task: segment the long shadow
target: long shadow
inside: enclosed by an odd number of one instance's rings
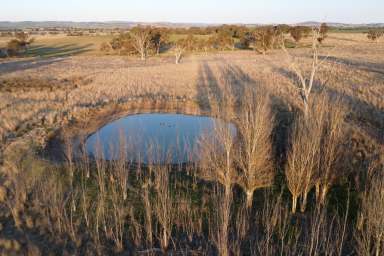
[[[66,44],[60,46],[54,47],[50,47],[42,45],[37,45],[28,49],[27,53],[26,54],[27,57],[63,57],[76,55],[90,51],[93,44],[88,44],[80,46],[79,46],[75,44]]]
[[[236,101],[236,105],[240,104],[246,90],[247,85],[248,86],[253,86],[254,88],[257,84],[256,80],[251,79],[249,75],[244,72],[240,67],[234,64],[227,64],[224,66],[220,67],[221,76],[226,78],[226,82],[225,86],[229,90],[233,97],[234,96]]]
[[[329,39],[331,39],[343,41],[354,42],[358,42],[356,43],[362,42],[362,41],[349,38],[345,38],[333,36],[330,36]]]
[[[52,64],[60,62],[64,60],[64,58],[49,58],[45,59],[37,59],[19,60],[3,63],[0,66],[0,75],[1,75],[9,74],[17,71],[22,71],[30,69],[33,69]]]
[[[350,109],[348,117],[348,121],[352,121],[365,130],[368,134],[379,142],[379,143],[384,144],[384,109],[377,108],[377,107],[370,103],[355,97],[351,95],[348,95],[337,90],[324,85],[318,80],[314,80],[313,89],[312,93],[315,94],[325,93],[332,99],[341,99],[346,105]],[[283,76],[291,80],[292,83],[297,84],[297,78],[295,74],[291,71],[281,68],[276,70]]]
[[[320,56],[319,58],[324,60],[325,59],[329,62],[351,66],[358,69],[369,72],[376,73],[382,75],[384,75],[384,63],[374,63],[370,62],[347,59],[339,57],[330,56],[328,57],[324,56]]]
[[[197,82],[197,99],[199,107],[203,110],[212,111],[212,100],[218,103],[222,102],[223,97],[223,93],[215,76],[212,70],[209,66],[207,62],[202,62],[204,63],[200,65],[199,70]]]
[[[271,122],[273,127],[272,138],[273,149],[275,161],[279,167],[284,166],[286,159],[286,155],[288,148],[288,141],[289,133],[294,117],[294,113],[299,112],[295,108],[292,112],[293,107],[289,103],[273,92],[269,86],[261,81],[253,79],[239,66],[232,63],[227,63],[218,69],[220,69],[220,76],[226,78],[226,82],[225,88],[220,87],[215,79],[211,79],[212,83],[199,88],[199,98],[205,98],[209,90],[205,89],[213,86],[215,90],[227,89],[235,98],[237,107],[240,106],[248,87],[256,90],[256,93],[261,93],[269,96],[271,100],[270,102],[272,111],[274,118]],[[200,73],[201,80],[205,77],[203,71],[208,69],[208,78],[211,74],[209,67],[205,66]],[[219,94],[222,98],[224,93]]]
[[[59,62],[63,61],[65,57],[72,56],[87,52],[91,50],[90,47],[94,44],[89,44],[81,46],[77,46],[74,44],[68,44],[57,47],[47,47],[42,45],[38,45],[31,48],[25,53],[25,57],[33,57],[33,59],[23,60],[19,60],[2,63],[0,66],[0,75],[8,74],[13,72],[20,71],[37,68]]]

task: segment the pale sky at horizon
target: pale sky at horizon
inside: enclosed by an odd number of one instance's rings
[[[113,0],[67,0],[63,1],[47,0],[1,0],[0,21],[122,21],[155,22],[238,23],[293,23],[309,21],[353,23],[384,23],[384,0],[254,0],[195,0],[191,1],[173,0],[147,0],[135,1]]]

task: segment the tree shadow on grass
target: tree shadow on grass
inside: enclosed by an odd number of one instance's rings
[[[223,98],[223,94],[222,90],[219,85],[219,83],[211,68],[207,62],[203,62],[199,67],[197,83],[197,101],[200,109],[208,111],[212,111],[213,106],[212,105],[212,99],[216,102],[220,102]]]
[[[92,48],[93,44],[88,44],[80,46],[75,44],[67,44],[63,45],[54,47],[52,46],[38,45],[29,48],[26,54],[26,57],[63,57],[72,56],[80,54],[91,51],[91,46]]]
[[[298,110],[291,111],[294,107],[288,104],[288,102],[276,94],[268,84],[250,77],[241,67],[232,63],[227,63],[219,67],[220,77],[225,78],[225,85],[220,85],[218,80],[207,63],[205,63],[200,66],[199,73],[199,78],[197,84],[199,106],[205,110],[212,110],[212,106],[209,99],[221,100],[225,95],[229,91],[236,100],[236,105],[239,106],[247,91],[247,87],[255,89],[257,93],[262,93],[269,96],[271,100],[270,102],[272,111],[274,116],[274,120],[271,120],[273,128],[272,137],[273,150],[276,162],[280,167],[284,166],[288,144],[288,138],[294,115]],[[228,91],[224,93],[223,89]]]
[[[325,93],[332,99],[341,99],[348,108],[350,110],[347,118],[361,128],[374,139],[380,144],[384,144],[384,109],[381,109],[368,102],[351,95],[346,94],[336,89],[327,86],[323,84],[318,80],[315,79],[313,84],[312,97],[316,97],[317,94]],[[278,70],[279,74],[287,78],[295,85],[298,83],[296,74],[291,71],[283,68],[276,69]]]
[[[19,60],[3,63],[0,66],[0,75],[3,75],[8,74],[19,71],[23,71],[25,70],[38,68],[44,66],[60,62],[64,60],[64,58],[48,58],[44,59],[37,59]]]
[[[257,80],[251,77],[239,66],[232,63],[228,63],[225,68],[222,69],[222,76],[228,78],[228,82],[232,92],[232,94],[236,96],[237,104],[241,104],[242,100],[247,92],[247,87],[254,88],[257,92],[270,97],[271,108],[274,118],[273,122],[272,141],[275,161],[279,167],[284,166],[286,159],[286,153],[288,149],[288,141],[289,133],[294,119],[294,115],[300,110],[296,109],[285,100],[275,93],[269,85],[260,80]]]
[[[54,47],[49,47],[41,45],[34,46],[28,49],[24,56],[30,58],[25,60],[19,59],[12,61],[2,63],[0,67],[0,75],[8,74],[13,72],[20,71],[37,68],[55,63],[63,61],[66,57],[78,55],[87,52],[91,50],[90,48],[94,44],[89,44],[81,46],[78,46],[74,44],[67,44],[62,46]]]
[[[329,62],[346,65],[364,71],[375,73],[382,75],[384,75],[384,63],[375,63],[364,61],[353,60],[344,58],[331,56],[327,57],[325,56],[320,56],[319,58],[324,60],[325,59]]]

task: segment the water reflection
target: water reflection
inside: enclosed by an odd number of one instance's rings
[[[87,139],[86,144],[86,148],[89,154],[94,157],[109,160],[121,159],[123,157],[130,161],[146,163],[151,162],[164,163],[162,162],[179,163],[192,162],[198,160],[199,139],[203,136],[214,136],[214,130],[217,125],[227,125],[233,134],[237,133],[234,124],[224,124],[224,122],[218,119],[209,117],[177,114],[140,114],[125,117],[115,121],[105,126]]]

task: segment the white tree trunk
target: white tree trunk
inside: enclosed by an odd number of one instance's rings
[[[306,192],[305,194],[304,192],[303,197],[300,209],[302,213],[304,213],[306,209],[307,201],[308,194]]]
[[[292,196],[292,207],[291,211],[293,214],[296,213],[297,205],[297,196]]]
[[[248,190],[247,192],[246,190],[246,201],[247,207],[248,209],[252,208],[253,200],[253,191]]]
[[[175,63],[178,64],[179,64],[182,56],[182,53],[176,53],[175,58],[176,56]]]

